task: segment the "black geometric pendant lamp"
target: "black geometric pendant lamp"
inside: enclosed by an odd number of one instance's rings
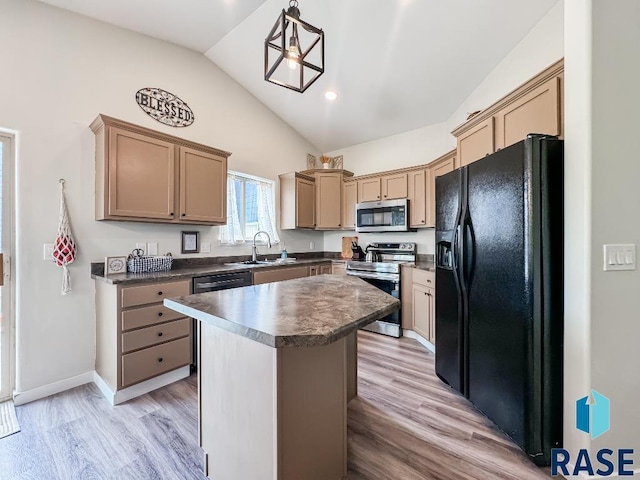
[[[272,83],[303,93],[310,86],[324,73],[324,31],[301,20],[297,0],[290,0],[288,11],[283,10],[264,42],[265,80]]]

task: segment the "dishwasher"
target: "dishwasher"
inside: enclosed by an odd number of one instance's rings
[[[193,277],[192,282],[192,290],[193,294],[222,290],[252,285],[252,273],[248,271],[242,272],[224,273],[197,277]],[[192,318],[192,342],[192,358],[191,373],[197,371],[198,363],[197,349],[198,345],[197,324],[198,320]]]

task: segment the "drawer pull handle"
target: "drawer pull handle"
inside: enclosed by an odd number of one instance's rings
[[[158,332],[158,337],[162,337],[163,336],[163,332]]]
[[[158,317],[162,317],[163,316],[163,312],[158,312]]]
[[[159,290],[158,295],[162,295],[163,293],[164,292],[160,291]]]
[[[161,363],[162,363],[164,359],[162,358],[164,357],[160,357],[159,359],[158,357],[158,362]]]

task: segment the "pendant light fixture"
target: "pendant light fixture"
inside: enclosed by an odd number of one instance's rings
[[[285,12],[284,8],[264,42],[264,48],[265,80],[292,90],[302,93],[318,79],[324,72],[324,31],[301,20],[297,0],[289,0],[289,7]]]

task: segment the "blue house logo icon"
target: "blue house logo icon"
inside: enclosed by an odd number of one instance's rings
[[[595,390],[591,390],[591,396],[586,396],[576,401],[576,428],[590,435],[591,439],[595,439],[608,431],[610,427],[610,400],[605,396]]]

